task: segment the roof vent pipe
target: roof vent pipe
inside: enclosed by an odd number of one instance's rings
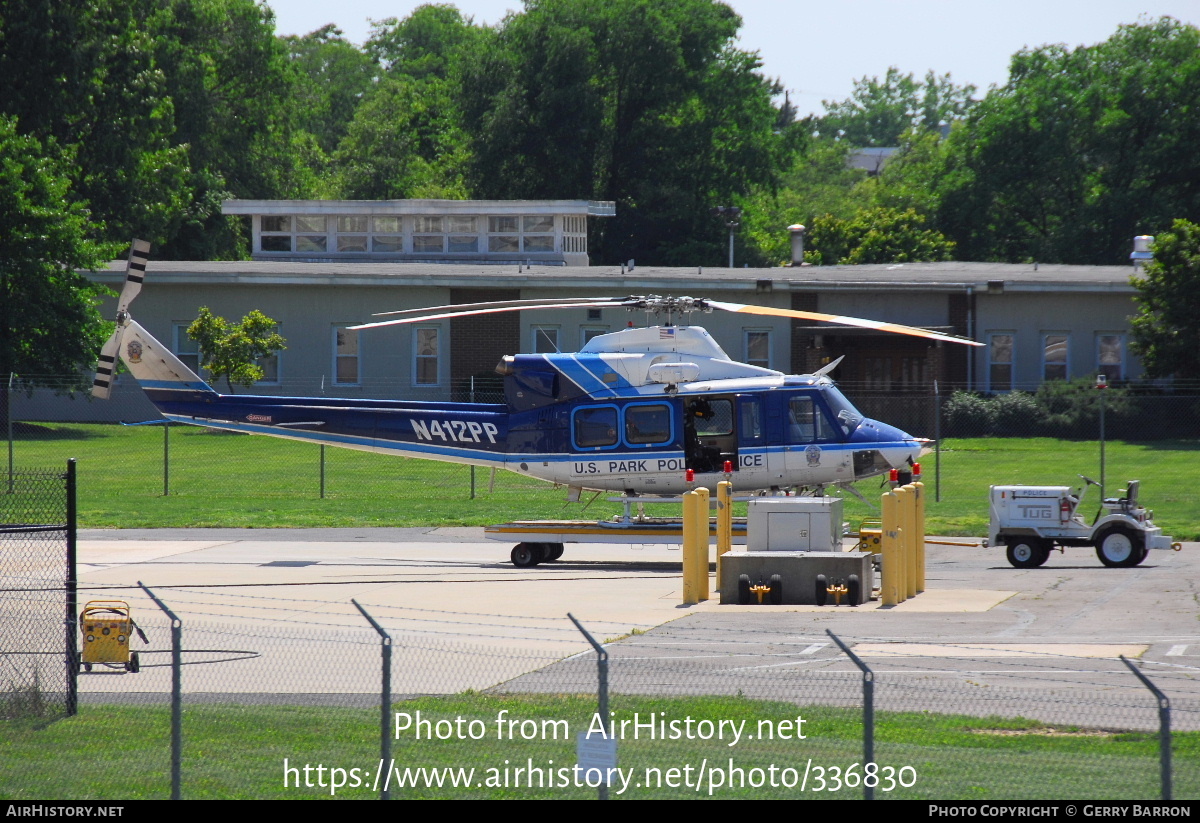
[[[1130,255],[1135,271],[1140,270],[1143,265],[1148,261],[1153,259],[1153,254],[1150,247],[1154,240],[1154,236],[1142,235],[1134,237],[1134,250]]]
[[[800,266],[804,265],[804,238],[806,227],[801,224],[793,224],[788,227],[791,237],[791,259],[790,266]]]

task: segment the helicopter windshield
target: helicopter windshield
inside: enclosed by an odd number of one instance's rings
[[[825,400],[838,425],[846,436],[850,435],[863,420],[863,416],[845,396],[835,387],[830,386],[825,390],[824,395]]]

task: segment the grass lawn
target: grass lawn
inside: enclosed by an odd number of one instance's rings
[[[877,790],[877,797],[933,799],[1154,799],[1158,797],[1158,739],[1152,735],[1053,729],[1032,721],[911,713],[877,713],[876,758],[881,767],[908,767],[890,791]],[[646,698],[615,696],[611,706],[617,720],[652,714],[677,719],[744,721],[746,733],[758,733],[764,720],[794,737],[796,727],[778,725],[802,715],[804,739],[711,740],[632,740],[629,734],[618,743],[618,766],[632,776],[622,798],[706,797],[711,779],[715,797],[752,799],[772,797],[861,798],[862,788],[835,787],[834,766],[843,771],[861,760],[861,713],[857,710],[795,705],[726,697]],[[185,707],[183,726],[183,797],[188,798],[329,798],[330,767],[346,770],[339,798],[370,798],[379,756],[378,710],[321,707],[192,705]],[[577,786],[569,769],[575,762],[575,736],[591,723],[595,697],[551,695],[503,697],[469,694],[396,703],[395,710],[427,721],[434,735],[439,727],[450,739],[417,739],[413,728],[401,732],[392,743],[397,768],[475,769],[467,787],[430,788],[428,773],[414,778],[419,786],[392,789],[396,798],[594,798],[596,790]],[[85,705],[78,716],[40,727],[27,722],[0,721],[0,797],[11,799],[158,799],[169,796],[169,708],[156,706]],[[1174,738],[1174,797],[1200,798],[1200,733],[1177,733]],[[530,765],[547,770],[541,789],[515,771]],[[320,780],[315,766],[324,765],[326,787],[303,787],[306,763],[313,785]],[[502,711],[520,723],[501,735],[496,720]],[[299,772],[285,788],[284,759]],[[808,770],[805,792],[781,784],[798,782]],[[697,773],[706,780],[696,791]]]
[[[565,504],[565,491],[506,471],[475,470],[475,498],[471,497],[470,467],[327,448],[325,455],[325,499],[320,498],[321,474],[320,449],[314,445],[271,438],[212,432],[194,427],[172,427],[170,435],[170,494],[163,496],[163,428],[73,424],[24,424],[14,443],[14,462],[21,469],[60,467],[71,457],[79,459],[79,518],[81,527],[279,527],[481,525],[517,519],[600,518],[619,513],[621,507],[600,497],[589,507]],[[1011,483],[1077,485],[1079,472],[1099,479],[1099,450],[1097,442],[1031,438],[955,438],[942,442],[940,502],[935,481],[936,459],[930,454],[923,463],[928,494],[927,531],[934,534],[983,536],[987,529],[987,486]],[[1141,500],[1155,511],[1156,523],[1178,540],[1200,540],[1200,497],[1192,491],[1200,440],[1107,443],[1106,453],[1109,494],[1131,479],[1142,480]],[[874,513],[853,497],[846,497],[845,517],[853,523]],[[858,486],[867,499],[876,500],[881,490],[879,481],[864,481]],[[1098,504],[1097,489],[1089,489],[1090,504]],[[653,513],[668,513],[670,507],[654,506]]]

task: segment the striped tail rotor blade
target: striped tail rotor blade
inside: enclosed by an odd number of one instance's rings
[[[99,399],[108,399],[110,395],[112,382],[117,364],[117,359],[124,327],[119,324],[103,347],[98,362],[95,376],[91,393],[92,397]]]
[[[140,292],[145,275],[150,245],[148,241],[133,239],[126,268],[126,280],[121,293],[118,306],[118,312],[126,312],[129,306]]]
[[[817,312],[767,307],[707,300],[706,303],[716,309],[733,312],[772,316],[790,317],[800,319],[828,322],[949,342],[959,343],[974,346],[985,345],[970,339],[906,325]]]

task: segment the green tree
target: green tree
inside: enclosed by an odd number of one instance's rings
[[[447,80],[452,78],[463,54],[481,45],[492,33],[490,29],[473,25],[471,18],[464,18],[458,9],[451,5],[441,4],[420,5],[405,19],[390,18],[373,23],[371,34],[365,46],[365,52],[389,73],[405,75],[417,80],[432,78]]]
[[[257,310],[252,310],[236,325],[214,314],[206,307],[202,307],[197,318],[188,328],[187,333],[199,346],[201,367],[208,371],[213,383],[223,378],[232,393],[234,383],[248,388],[263,379],[264,373],[260,361],[286,348],[286,340],[276,332],[278,323]]]
[[[768,265],[779,265],[790,260],[790,237],[785,227],[798,223],[809,226],[818,215],[831,215],[840,219],[848,219],[871,205],[872,191],[865,170],[847,167],[847,159],[851,146],[822,136],[810,142],[803,153],[781,177],[777,187],[759,186],[745,201],[742,235],[752,254]]]
[[[93,368],[108,330],[97,311],[98,298],[107,291],[91,282],[78,271],[100,269],[118,251],[114,246],[95,243],[89,237],[95,230],[86,209],[72,191],[70,180],[75,173],[69,153],[60,152],[57,146],[18,133],[16,121],[0,115],[0,416],[4,413],[9,374],[17,374],[23,387],[44,386],[74,390],[87,384],[82,372]]]
[[[822,101],[827,113],[818,122],[821,135],[839,139],[856,147],[883,147],[899,145],[902,135],[914,129],[921,131],[937,131],[942,123],[949,124],[963,118],[974,104],[972,96],[977,89],[971,85],[959,86],[952,82],[949,74],[938,76],[932,70],[928,72],[923,83],[916,81],[911,73],[903,74],[894,66],[889,68],[883,80],[865,77],[855,81],[852,96],[842,101]]]
[[[723,230],[709,218],[709,209],[748,194],[754,185],[769,185],[789,163],[800,136],[794,124],[779,125],[780,113],[773,100],[782,90],[759,73],[758,57],[733,46],[741,20],[726,5],[708,0],[615,0],[606,4],[581,0],[537,0],[503,21],[495,35],[464,58],[462,107],[473,156],[470,185],[481,197],[598,199],[617,201],[617,217],[597,222],[590,247],[599,259],[613,261],[634,257],[640,262],[675,263],[723,260]]]
[[[954,245],[938,232],[927,227],[925,218],[912,209],[903,211],[885,208],[863,209],[848,220],[826,215],[815,218],[809,228],[805,260],[818,265],[841,265],[952,260]]]
[[[1200,294],[1200,225],[1181,219],[1174,222],[1170,231],[1158,234],[1152,246],[1155,258],[1145,266],[1144,273],[1132,277],[1138,313],[1131,319],[1132,349],[1142,360],[1147,376],[1157,378],[1174,376],[1178,381],[1200,382]]]
[[[1072,50],[1057,45],[1022,51],[1013,56],[1008,83],[989,92],[948,140],[946,173],[939,197],[937,226],[956,241],[962,259],[1110,264],[1126,261],[1132,237],[1168,224],[1175,216],[1200,212],[1200,158],[1194,150],[1200,139],[1200,37],[1199,29],[1167,17],[1150,23],[1122,27],[1104,43]]]
[[[372,57],[344,38],[341,30],[331,23],[304,36],[290,36],[283,38],[289,60],[298,73],[293,99],[297,114],[297,126],[315,137],[322,151],[328,154],[333,152],[344,135],[361,100],[372,89],[379,74],[378,66]]]

